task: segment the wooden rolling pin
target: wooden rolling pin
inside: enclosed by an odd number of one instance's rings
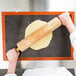
[[[59,27],[61,26],[61,22],[58,17],[56,17],[51,20],[46,24],[42,27],[37,30],[22,40],[17,43],[17,48],[18,46],[17,51],[21,50],[19,51],[24,51],[34,44],[42,38],[49,34],[49,33],[53,31]]]

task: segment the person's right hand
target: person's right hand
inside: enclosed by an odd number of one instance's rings
[[[66,27],[70,33],[71,35],[72,32],[76,32],[76,28],[73,23],[70,17],[69,13],[64,13],[59,16],[59,17],[63,25],[66,26]]]
[[[74,24],[73,23],[72,21],[69,13],[61,13],[63,14],[59,15],[59,17],[63,25],[65,25],[67,27]]]
[[[7,55],[9,62],[16,62],[18,58],[19,54],[19,52],[17,52],[15,48],[11,49],[7,52]]]

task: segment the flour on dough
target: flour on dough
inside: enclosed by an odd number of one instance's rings
[[[40,40],[38,41],[29,48],[31,48],[35,50],[39,50],[43,48],[45,48],[50,44],[52,37],[52,32],[50,33],[46,36]],[[34,21],[30,24],[28,26],[25,30],[25,37],[26,37],[41,27],[44,26],[47,22],[39,20],[36,20]]]

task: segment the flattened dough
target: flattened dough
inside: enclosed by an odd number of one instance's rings
[[[43,48],[45,48],[49,45],[52,38],[52,32],[50,33],[46,36],[40,40],[35,43],[35,44],[30,47],[31,48],[35,50],[39,50]],[[26,37],[38,29],[46,24],[47,22],[39,20],[36,20],[34,21],[30,24],[28,26],[25,30],[25,37]]]

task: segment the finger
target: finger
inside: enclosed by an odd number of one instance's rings
[[[10,49],[6,54],[6,56],[8,56],[10,52]]]
[[[63,16],[61,15],[60,15],[57,17],[61,20],[59,21],[62,21]]]
[[[14,48],[10,50],[16,51],[16,49]]]
[[[71,14],[67,12],[68,13],[64,13],[61,15],[65,16],[69,16]]]
[[[17,52],[18,57],[20,53],[21,52]]]
[[[8,53],[6,53],[6,56],[8,56]]]
[[[65,11],[65,13],[70,14],[69,11]]]

